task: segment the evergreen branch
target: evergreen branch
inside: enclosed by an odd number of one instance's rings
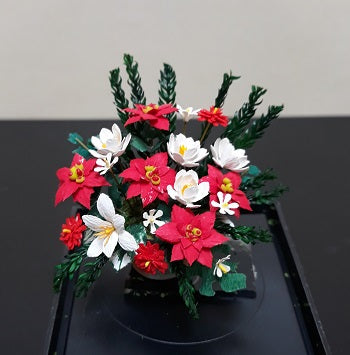
[[[84,271],[79,276],[76,284],[75,291],[75,297],[85,297],[88,291],[91,286],[97,279],[101,274],[102,269],[109,259],[103,254],[99,255],[93,262],[86,263],[84,266]]]
[[[281,185],[276,187],[273,190],[266,192],[260,190],[256,191],[253,195],[249,195],[248,198],[251,204],[255,204],[259,205],[263,204],[270,205],[277,199],[285,192],[288,191],[288,187]]]
[[[121,69],[117,68],[111,71],[110,72],[110,76],[109,78],[113,96],[114,96],[114,104],[116,105],[117,109],[118,115],[122,123],[123,123],[124,125],[128,118],[128,114],[123,110],[128,107],[129,103],[125,96],[125,92],[122,88],[122,79],[120,75],[120,70]]]
[[[146,103],[146,99],[144,95],[144,92],[141,86],[141,79],[140,75],[138,71],[138,64],[131,55],[127,54],[124,54],[124,62],[129,79],[127,81],[131,88],[131,101],[135,104],[141,104],[145,105]]]
[[[172,67],[168,64],[164,63],[164,69],[160,73],[160,81],[159,79],[160,88],[158,92],[159,94],[159,102],[158,100],[159,105],[166,104],[170,104],[175,105],[176,95],[175,87],[177,83],[176,80],[176,76],[175,72]],[[169,115],[169,120],[170,124],[169,133],[175,132],[176,124],[176,114],[175,112]]]
[[[67,278],[72,279],[75,273],[79,268],[86,254],[89,245],[83,245],[77,248],[75,252],[70,253],[65,256],[65,260],[60,264],[55,266],[55,273],[53,281],[53,288],[55,293],[60,292],[64,281]]]
[[[233,81],[238,79],[241,77],[237,76],[233,76],[231,70],[230,73],[224,73],[223,77],[223,81],[218,91],[218,94],[215,100],[215,107],[220,108],[223,106],[225,100],[229,89]]]
[[[241,191],[246,191],[250,189],[258,189],[264,186],[267,181],[275,180],[277,177],[276,175],[271,168],[261,172],[255,176],[245,176],[240,186]]]
[[[284,107],[283,105],[279,106],[269,106],[268,111],[266,115],[263,114],[260,118],[253,122],[253,124],[242,134],[234,141],[235,148],[249,148],[253,146],[256,140],[260,138],[263,134],[265,129],[270,125],[271,121],[279,117],[279,115],[282,111]]]
[[[244,130],[251,120],[255,114],[257,106],[262,103],[261,97],[265,94],[267,90],[260,87],[252,86],[251,91],[249,95],[248,102],[244,103],[240,109],[236,112],[234,116],[230,121],[224,132],[220,137],[227,137],[231,142],[231,143],[235,145],[235,140]]]
[[[233,227],[226,223],[219,221],[215,221],[215,229],[220,232],[227,235],[236,240],[240,240],[245,243],[250,244],[248,243],[254,244],[258,241],[263,242],[269,242],[273,239],[269,231],[261,229],[257,230],[253,227],[243,226],[239,226]]]

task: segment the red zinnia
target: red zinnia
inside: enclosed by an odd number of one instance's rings
[[[164,274],[167,269],[168,269],[168,265],[164,257],[164,251],[160,249],[158,243],[152,244],[148,240],[146,245],[141,243],[138,248],[136,252],[137,253],[134,258],[134,262],[137,267],[147,273],[154,274],[158,271]]]
[[[196,215],[189,211],[176,205],[174,205],[172,209],[171,220],[172,221],[158,228],[156,232],[157,237],[174,245],[172,251],[171,261],[183,260],[184,258],[191,266],[195,260],[196,261],[210,268],[212,267],[212,261],[213,257],[210,249],[215,246],[224,243],[229,239],[217,232],[214,228],[215,216],[215,212],[206,212],[202,214]]]
[[[164,152],[156,154],[149,158],[145,159],[140,158],[131,160],[130,167],[122,172],[119,176],[123,178],[127,182],[131,182],[127,192],[127,199],[131,198],[135,196],[141,195],[142,202],[144,207],[151,203],[157,198],[167,203],[168,199],[167,186],[174,184],[176,172],[167,166],[168,160],[168,154]]]
[[[62,225],[62,230],[59,238],[67,247],[70,250],[74,249],[75,246],[81,246],[82,234],[86,229],[86,226],[84,225],[82,220],[79,214],[78,213],[75,217],[73,216],[66,219],[66,223]]]
[[[179,110],[170,104],[166,104],[159,106],[155,104],[144,105],[140,104],[135,104],[135,109],[126,108],[125,111],[131,113],[129,118],[124,125],[125,126],[140,121],[148,121],[151,126],[158,129],[165,130],[169,131],[169,120],[164,116]]]
[[[220,170],[209,164],[208,165],[208,175],[200,179],[200,182],[204,181],[208,181],[210,185],[210,210],[217,210],[217,208],[211,205],[211,200],[218,201],[217,193],[221,190],[224,194],[228,193],[231,194],[232,198],[231,202],[237,202],[239,205],[239,207],[247,210],[252,211],[249,201],[244,193],[239,188],[241,182],[241,178],[240,174],[234,172],[230,172],[224,175]],[[235,216],[238,217],[241,215],[238,208],[235,212]]]
[[[96,159],[92,159],[86,160],[78,154],[75,154],[72,161],[70,168],[64,167],[57,170],[56,174],[59,180],[59,187],[56,193],[55,206],[59,203],[65,200],[70,196],[73,195],[73,200],[78,202],[90,210],[90,199],[91,195],[94,191],[93,187],[106,186],[110,185],[105,178],[93,170],[95,166]]]
[[[213,125],[216,126],[221,125],[225,127],[228,125],[228,117],[224,115],[223,114],[221,108],[215,107],[216,106],[211,106],[209,111],[204,109],[200,110],[198,114],[198,120],[201,121],[207,121]]]

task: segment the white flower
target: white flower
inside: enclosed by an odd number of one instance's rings
[[[187,138],[182,134],[175,135],[171,133],[169,140],[167,144],[168,149],[168,153],[171,158],[179,164],[185,167],[195,167],[199,165],[198,162],[205,158],[208,154],[207,149],[200,147],[200,141],[194,141],[192,137]]]
[[[232,145],[227,137],[223,139],[219,138],[215,141],[214,146],[210,146],[213,157],[214,162],[222,168],[225,168],[232,171],[240,173],[248,170],[250,168],[247,166],[249,163],[249,159],[248,161],[244,149],[235,149],[233,145]]]
[[[97,167],[94,168],[94,171],[100,173],[100,175],[104,175],[118,160],[119,158],[116,156],[112,161],[112,153],[108,153],[105,157],[96,159],[96,163]]]
[[[157,229],[155,225],[159,226],[159,227],[165,224],[165,222],[156,219],[162,216],[163,216],[163,211],[159,210],[151,209],[149,212],[149,214],[146,212],[143,213],[143,218],[146,220],[142,222],[145,227],[149,227],[147,226],[150,225],[150,232],[153,234],[155,234],[156,229]]]
[[[167,186],[167,190],[170,197],[176,200],[185,205],[189,208],[193,208],[200,207],[200,205],[194,205],[193,202],[196,202],[202,199],[209,194],[209,182],[202,182],[198,184],[198,176],[196,172],[192,170],[187,171],[185,170],[180,170],[176,175],[175,179],[174,188],[170,185]]]
[[[113,153],[111,154],[118,157],[124,153],[129,143],[131,138],[131,134],[129,134],[124,138],[122,139],[121,131],[117,125],[113,123],[112,130],[106,129],[107,128],[102,128],[99,135],[99,138],[95,136],[91,137],[91,142],[97,150],[97,152],[94,150],[89,150],[90,154],[97,158],[102,158],[109,153]]]
[[[132,261],[129,255],[128,254],[124,254],[123,258],[120,260],[117,254],[110,259],[115,269],[118,271],[125,267],[126,266]]]
[[[106,220],[104,220],[92,215],[87,215],[81,216],[85,225],[96,233],[94,234],[95,238],[90,245],[87,251],[87,257],[96,257],[103,253],[109,258],[111,257],[118,243],[125,251],[133,251],[137,249],[138,245],[132,235],[124,229],[125,220],[123,216],[116,214],[115,211],[112,200],[107,195],[102,193],[98,198],[97,203],[97,207],[99,214]]]
[[[192,118],[197,116],[197,115],[200,110],[200,109],[195,110],[194,111],[192,107],[187,107],[189,108],[184,109],[179,105],[177,105],[178,112],[183,119],[186,123]]]
[[[219,191],[217,194],[217,196],[219,200],[219,202],[212,200],[211,202],[211,206],[220,208],[219,213],[224,214],[234,215],[235,213],[234,209],[237,209],[239,206],[239,204],[235,202],[231,203],[229,203],[231,199],[231,194],[225,194],[224,196],[223,192]]]
[[[225,257],[220,259],[217,261],[214,269],[213,274],[214,275],[216,274],[217,277],[222,277],[223,273],[225,274],[229,272],[230,270],[230,266],[223,264],[223,262],[230,259],[230,255],[229,255]]]

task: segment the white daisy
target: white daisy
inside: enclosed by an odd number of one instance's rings
[[[214,207],[220,208],[219,213],[224,214],[234,215],[235,213],[234,209],[237,209],[239,206],[239,204],[235,202],[229,203],[232,197],[231,194],[225,194],[224,196],[223,192],[219,191],[217,194],[217,196],[219,200],[219,202],[212,200],[210,204]]]
[[[112,161],[112,153],[108,153],[105,157],[96,159],[96,163],[97,167],[94,168],[94,171],[100,173],[100,175],[104,175],[110,168],[114,166],[115,163],[117,163],[119,158],[116,156]]]
[[[146,220],[142,222],[144,226],[147,227],[150,225],[150,232],[153,234],[155,234],[156,230],[157,229],[155,225],[159,226],[159,227],[165,224],[165,222],[156,219],[164,215],[162,210],[158,210],[152,209],[149,211],[149,214],[146,212],[143,213],[143,218]]]

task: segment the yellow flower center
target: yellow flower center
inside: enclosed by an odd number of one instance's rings
[[[112,234],[115,230],[116,229],[112,226],[101,226],[101,231],[94,234],[94,235],[100,239],[105,239],[104,244],[105,245],[107,244]]]
[[[107,147],[106,143],[102,143],[102,148],[106,148]]]
[[[69,178],[71,181],[75,181],[77,183],[81,183],[85,180],[84,173],[84,167],[82,163],[80,164],[76,164],[72,167],[70,169],[70,174]]]
[[[179,154],[181,154],[183,156],[187,150],[187,147],[185,145],[181,145],[179,148]]]
[[[228,273],[228,268],[224,265],[220,263],[219,262],[218,266],[221,271],[225,274]]]
[[[156,186],[160,184],[161,180],[158,174],[157,173],[157,168],[154,166],[145,166],[145,175],[148,180],[154,185],[156,185]]]
[[[157,105],[155,105],[153,106],[148,105],[143,108],[142,109],[143,113],[147,114],[149,112],[154,109],[158,110],[157,109],[160,107]]]
[[[186,227],[186,238],[187,238],[192,242],[197,242],[200,238],[202,234],[202,233],[201,229],[194,227],[190,224],[189,223]]]
[[[226,206],[227,208],[229,204],[226,202],[222,204],[222,207],[226,208]]]
[[[69,229],[62,229],[63,234],[64,233],[68,233],[66,234],[71,233],[71,230]]]
[[[184,195],[185,190],[188,188],[193,186],[193,184],[186,184],[182,187],[181,192],[181,194]]]
[[[216,114],[219,109],[220,108],[215,107],[213,110],[213,113]]]
[[[227,193],[233,193],[234,191],[234,189],[233,189],[231,180],[229,178],[225,177],[222,182],[221,186],[220,187],[222,191],[222,192]]]
[[[145,264],[145,268],[147,268],[149,266],[150,262],[151,261],[146,261]]]

